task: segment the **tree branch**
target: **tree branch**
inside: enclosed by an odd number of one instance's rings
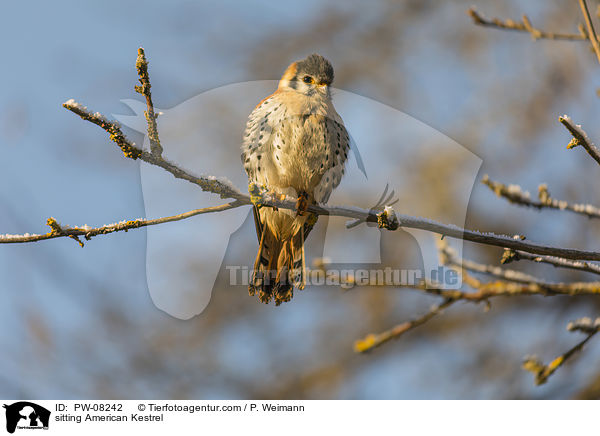
[[[544,208],[562,210],[566,210],[592,218],[600,218],[600,209],[590,204],[570,204],[563,200],[558,200],[551,197],[546,184],[540,184],[538,187],[538,197],[539,201],[532,200],[530,196],[529,192],[523,191],[519,185],[512,184],[508,185],[491,180],[488,175],[484,175],[482,182],[485,185],[498,196],[505,199],[514,204],[535,208],[540,210]]]
[[[486,19],[475,10],[475,8],[470,8],[467,12],[472,19],[475,25],[490,27],[505,30],[525,32],[529,33],[533,40],[542,39],[579,41],[588,40],[588,35],[582,26],[579,27],[579,34],[572,34],[548,32],[537,29],[532,26],[531,22],[527,16],[523,15],[521,23],[510,19],[503,21],[497,18],[492,19],[490,20]]]
[[[35,234],[13,235],[8,234],[0,235],[0,243],[21,243],[34,242],[62,237],[68,237],[74,239],[83,247],[83,242],[78,238],[81,236],[88,240],[95,236],[102,235],[165,223],[178,221],[202,214],[222,211],[235,208],[243,205],[239,201],[235,200],[226,204],[193,210],[177,215],[154,219],[144,219],[126,220],[116,223],[93,228],[86,225],[79,227],[62,226],[52,217],[47,220],[47,225],[51,227],[51,231],[44,234]]]
[[[509,263],[513,261],[517,261],[523,259],[541,263],[546,263],[558,267],[588,272],[596,274],[600,274],[600,265],[583,261],[574,261],[558,257],[533,255],[522,251],[506,250],[502,259],[502,263]]]
[[[447,299],[440,304],[432,307],[430,311],[418,318],[400,324],[390,329],[378,334],[369,334],[364,338],[355,342],[354,347],[354,351],[358,353],[363,353],[374,349],[393,339],[395,339],[407,332],[427,322],[436,316],[442,313],[444,309],[452,305],[457,300]]]
[[[390,208],[385,209],[383,213],[354,207],[310,205],[307,210],[318,215],[340,216],[376,223],[390,230],[395,230],[402,227],[419,229],[458,239],[505,248],[510,248],[535,254],[548,255],[578,260],[600,260],[600,252],[554,247],[525,241],[523,237],[513,237],[491,233],[484,233],[438,222],[424,218],[394,213],[394,219],[381,219],[389,213]],[[134,159],[138,158],[150,164],[161,167],[175,177],[195,184],[205,191],[217,194],[224,198],[231,198],[237,200],[239,206],[259,203],[259,205],[296,210],[296,199],[290,199],[262,190],[254,199],[238,190],[228,179],[207,175],[195,176],[159,156],[140,149],[126,138],[117,122],[108,120],[99,113],[93,113],[72,99],[62,105],[86,120],[98,125],[109,133],[111,138],[123,151],[126,156]],[[392,227],[386,221],[396,222]]]
[[[574,124],[570,117],[566,115],[561,116],[563,117],[559,117],[559,121],[567,128],[573,137],[573,138],[568,145],[567,148],[570,149],[581,145],[596,162],[600,164],[600,150],[598,150],[589,138],[586,133],[581,127],[581,125]]]
[[[551,283],[543,282],[535,277],[516,271],[477,263],[466,259],[458,260],[456,252],[442,241],[439,247],[443,263],[449,266],[461,271],[465,283],[477,291],[469,292],[458,290],[441,289],[434,284],[423,282],[416,285],[406,286],[406,288],[417,290],[424,293],[445,298],[442,303],[432,307],[429,312],[413,320],[401,323],[381,333],[370,334],[354,343],[354,352],[363,353],[378,347],[391,340],[399,337],[410,330],[422,325],[429,321],[455,302],[462,301],[477,303],[484,301],[489,305],[489,299],[496,297],[523,296],[540,295],[545,296],[568,295],[600,295],[600,282],[568,283]],[[465,270],[491,275],[504,280],[488,282],[482,282],[466,274]],[[587,340],[577,346],[582,347]],[[600,318],[597,325],[600,326]],[[557,368],[553,367],[552,372]]]
[[[479,290],[479,293],[470,293],[466,295],[461,294],[457,295],[448,294],[442,295],[448,298],[452,295],[456,299],[462,299],[466,300],[475,298],[480,301],[494,296],[537,295],[549,296],[558,295],[600,295],[600,282],[579,282],[559,283],[547,282],[533,276],[514,270],[483,264],[466,259],[458,259],[456,252],[445,244],[440,244],[440,251],[443,263],[458,270],[463,270],[489,275],[502,280],[485,283],[468,276],[465,281],[468,285]]]
[[[378,347],[391,340],[399,337],[409,331],[424,324],[442,312],[446,308],[459,301],[464,301],[474,303],[486,302],[489,307],[489,299],[498,297],[541,295],[545,296],[566,295],[600,294],[600,283],[574,283],[562,284],[554,290],[550,290],[536,283],[523,284],[511,282],[499,281],[485,283],[463,274],[465,281],[469,286],[476,288],[477,292],[467,292],[459,290],[451,290],[436,288],[424,283],[414,286],[409,286],[408,289],[415,289],[427,294],[439,296],[444,298],[442,303],[432,307],[430,311],[420,317],[397,325],[381,333],[370,334],[354,343],[354,352],[363,353]],[[588,338],[574,348],[580,349]]]
[[[582,318],[574,322],[568,323],[567,330],[572,331],[580,331],[587,334],[585,338],[570,349],[556,358],[546,366],[535,356],[526,357],[522,365],[523,369],[532,372],[535,376],[535,381],[536,385],[540,385],[546,383],[549,377],[568,360],[578,352],[582,350],[584,346],[591,338],[597,334],[600,329],[600,317],[593,322],[588,318]]]
[[[136,62],[136,67],[141,85],[141,86],[135,85],[135,91],[145,96],[147,106],[147,110],[144,112],[148,127],[147,131],[150,143],[151,153],[158,156],[162,155],[163,149],[160,143],[156,119],[159,116],[155,113],[151,95],[151,87],[148,70],[148,63],[146,59],[144,49],[140,47],[138,50],[138,56]]]
[[[459,269],[465,269],[473,272],[485,274],[513,282],[522,283],[540,283],[539,279],[533,276],[515,270],[503,268],[498,266],[482,264],[465,258],[459,259],[457,252],[445,243],[445,241],[441,241],[438,245],[442,264]]]
[[[320,215],[342,216],[365,222],[376,222],[381,227],[394,230],[400,227],[420,229],[459,239],[484,244],[524,251],[536,254],[549,255],[572,259],[600,260],[600,253],[588,251],[547,246],[524,241],[524,237],[512,237],[490,233],[482,233],[452,225],[447,225],[423,218],[405,215],[396,215],[390,207],[386,207],[380,214],[375,210],[366,210],[357,208],[311,205],[307,211]],[[169,172],[175,177],[195,184],[205,191],[218,194],[223,198],[233,198],[241,204],[254,204],[295,210],[297,201],[262,191],[252,197],[242,193],[227,179],[210,176],[195,176],[166,160],[159,154],[141,150],[126,138],[117,122],[109,121],[99,113],[93,113],[73,100],[69,100],[63,106],[77,114],[83,119],[99,126],[110,134],[110,139],[117,143],[127,157],[135,159],[139,158],[146,162],[160,167]],[[143,84],[147,78],[147,66],[143,49],[140,49],[138,59],[140,80]],[[146,75],[143,68],[146,64]],[[357,225],[354,221],[350,226]],[[152,118],[147,122],[151,124]]]
[[[596,54],[599,64],[600,62],[600,45],[596,34],[594,28],[592,20],[585,0],[579,0],[579,2],[585,21],[587,28],[587,32],[589,39]]]
[[[71,99],[63,104],[64,107],[78,115],[83,119],[97,125],[106,131],[110,135],[110,139],[120,147],[126,157],[134,159],[140,159],[146,162],[164,169],[175,177],[189,182],[195,184],[205,191],[219,194],[221,198],[246,199],[250,198],[242,194],[231,182],[224,178],[220,179],[213,176],[195,176],[166,160],[161,155],[150,153],[139,148],[124,135],[118,122],[107,120],[104,116],[97,112],[93,113],[84,106]]]

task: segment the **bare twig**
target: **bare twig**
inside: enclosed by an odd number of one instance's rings
[[[600,282],[579,282],[561,283],[547,282],[533,276],[518,271],[480,263],[470,260],[457,258],[457,253],[442,242],[439,247],[443,263],[458,270],[464,270],[489,275],[501,279],[501,281],[483,283],[471,277],[465,280],[468,285],[479,290],[481,294],[478,299],[487,298],[494,296],[523,295],[531,295],[535,294],[547,296],[558,295],[600,295]],[[456,299],[472,299],[474,294],[462,295],[452,295]],[[442,294],[441,295],[448,297],[453,294]]]
[[[547,246],[530,242],[517,238],[489,233],[481,233],[477,231],[470,230],[451,225],[446,225],[424,218],[414,217],[406,215],[396,214],[400,224],[400,228],[414,228],[433,232],[445,236],[483,244],[501,247],[511,248],[537,254],[549,255],[579,260],[600,260],[600,253]],[[359,213],[354,212],[354,209],[350,209],[335,207],[327,207],[326,211],[332,215],[355,217],[365,216],[366,210]],[[373,221],[373,217],[369,216],[367,221]]]
[[[204,191],[211,192],[218,194],[223,198],[245,199],[249,201],[249,197],[244,195],[229,181],[223,178],[219,179],[213,176],[195,176],[182,169],[166,160],[161,156],[146,151],[139,148],[124,135],[118,122],[107,120],[104,116],[97,112],[93,113],[72,99],[63,103],[63,107],[77,114],[83,119],[99,126],[110,134],[110,139],[116,143],[122,150],[127,158],[140,159],[153,165],[158,166],[171,173],[174,177],[185,180],[198,186]]]
[[[358,353],[363,353],[374,349],[393,339],[395,339],[399,337],[410,330],[415,328],[427,322],[436,316],[442,313],[443,310],[453,304],[456,301],[452,299],[446,299],[440,304],[432,307],[430,311],[420,317],[413,320],[402,323],[390,329],[378,334],[369,334],[364,338],[355,342],[354,347],[354,351]]]
[[[101,114],[97,112],[93,113],[86,107],[78,103],[73,99],[64,102],[62,106],[76,114],[85,120],[97,125],[106,131],[110,135],[110,139],[118,145],[126,157],[136,160],[140,157],[142,150],[136,147],[134,143],[130,142],[123,133],[118,122],[114,121],[110,121]]]
[[[600,150],[598,150],[589,138],[586,133],[581,127],[581,125],[576,125],[569,116],[565,115],[559,117],[559,121],[567,128],[573,137],[573,138],[568,145],[568,149],[581,145],[596,162],[600,164]]]
[[[338,271],[331,271],[327,269],[327,261],[323,259],[316,259],[314,271],[329,274],[332,282],[338,284],[344,291],[358,287],[385,287],[404,288],[439,297],[473,303],[478,303],[497,297],[512,297],[537,295],[547,297],[562,296],[600,295],[600,282],[589,282],[555,283],[542,281],[538,278],[517,271],[505,269],[489,265],[479,264],[473,261],[464,259],[457,260],[454,252],[441,249],[442,263],[455,269],[462,274],[464,283],[475,290],[467,291],[441,288],[438,283],[421,280],[417,283],[392,279],[393,278],[373,281],[358,280],[354,274],[340,275]],[[488,282],[481,281],[467,274],[466,270],[493,276],[502,279]]]
[[[519,283],[540,283],[539,279],[530,275],[519,271],[503,268],[497,266],[478,263],[468,259],[459,259],[456,251],[449,246],[446,242],[442,240],[438,244],[442,264],[460,269],[463,268],[473,272],[487,274],[501,279]]]
[[[144,49],[140,47],[138,50],[138,56],[136,62],[136,67],[141,85],[135,85],[135,91],[145,96],[147,105],[147,109],[144,113],[147,121],[147,130],[150,143],[151,153],[158,156],[162,155],[163,149],[160,143],[156,119],[158,115],[155,114],[154,107],[151,96],[151,85],[148,70],[148,63],[145,54]]]
[[[597,334],[600,329],[600,318],[593,322],[588,318],[583,318],[569,324],[566,328],[570,331],[581,331],[587,335],[584,339],[568,350],[556,358],[547,365],[543,364],[537,357],[533,356],[527,357],[523,363],[523,369],[532,372],[535,376],[535,384],[540,385],[546,383],[549,377],[568,360],[578,352],[582,350],[584,346],[591,338]]]
[[[585,21],[589,37],[589,39],[596,54],[597,58],[600,64],[600,46],[593,24],[587,5],[586,0],[579,0],[579,2]]]
[[[503,256],[503,263],[509,263],[513,261],[517,261],[523,259],[535,262],[550,264],[554,266],[598,274],[600,274],[600,265],[593,263],[582,261],[574,261],[558,257],[534,255],[521,251],[507,250]]]
[[[94,228],[87,226],[76,227],[62,226],[53,218],[48,219],[47,224],[51,227],[51,231],[44,234],[4,235],[0,235],[0,243],[20,243],[33,242],[61,237],[68,237],[74,239],[83,247],[83,242],[78,238],[81,236],[88,240],[95,236],[108,234],[120,231],[127,231],[133,229],[182,220],[198,215],[208,213],[222,211],[238,207],[241,204],[236,200],[222,205],[198,209],[172,216],[154,219],[143,219],[127,220],[112,224]]]
[[[532,200],[530,196],[529,192],[523,191],[521,187],[514,184],[506,185],[502,183],[491,180],[488,175],[484,175],[482,182],[493,191],[496,195],[505,199],[514,204],[541,209],[547,208],[549,209],[566,210],[592,218],[600,218],[600,209],[590,204],[571,204],[565,201],[552,198],[551,197],[546,184],[539,185],[538,190],[538,201]]]
[[[521,283],[498,280],[487,282],[480,281],[469,275],[463,272],[463,282],[477,291],[469,292],[458,290],[453,290],[433,288],[427,288],[411,287],[426,293],[452,299],[476,303],[488,300],[497,297],[511,297],[536,295],[549,297],[550,296],[565,296],[600,295],[600,282],[577,282],[552,284],[556,287],[550,287],[536,283]]]
[[[588,40],[588,35],[582,27],[578,28],[580,33],[576,34],[557,33],[544,31],[534,28],[529,19],[526,15],[523,15],[522,23],[509,19],[503,21],[497,18],[492,19],[490,20],[486,19],[475,10],[475,8],[470,8],[467,12],[475,24],[483,26],[506,30],[525,32],[529,33],[533,40],[541,39],[564,40],[579,41],[584,40]]]
[[[443,309],[458,301],[464,301],[473,303],[486,302],[491,298],[498,297],[537,295],[549,296],[558,295],[600,295],[600,282],[570,283],[545,283],[532,276],[527,275],[517,271],[509,270],[481,264],[463,259],[461,264],[456,258],[456,253],[447,246],[442,246],[441,249],[446,265],[492,275],[506,280],[485,283],[469,276],[463,270],[463,277],[468,285],[474,288],[477,292],[467,292],[460,290],[453,290],[441,289],[426,283],[407,287],[429,294],[443,297],[444,301],[419,318],[402,323],[381,333],[368,335],[364,338],[356,341],[354,345],[355,352],[366,352],[378,347],[391,340],[399,337],[410,330],[424,324],[441,313]],[[561,364],[556,360],[550,365],[551,373]],[[580,349],[587,339],[570,351],[571,354]],[[569,327],[570,330],[581,329]],[[564,358],[568,358],[570,354]]]
[[[493,298],[502,297],[517,297],[538,295],[546,297],[557,296],[567,296],[600,295],[600,282],[578,282],[559,284],[563,286],[553,289],[549,289],[536,283],[525,284],[500,280],[485,282],[478,280],[473,277],[468,275],[463,270],[463,282],[477,291],[469,291],[445,289],[440,289],[430,284],[421,286],[406,286],[410,289],[414,289],[427,294],[473,303],[485,302]]]

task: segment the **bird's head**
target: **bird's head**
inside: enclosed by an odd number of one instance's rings
[[[279,84],[279,90],[291,90],[305,95],[310,97],[317,96],[330,97],[330,86],[334,78],[334,73],[333,68],[330,62],[322,56],[317,54],[311,54],[305,59],[292,63],[285,72]]]

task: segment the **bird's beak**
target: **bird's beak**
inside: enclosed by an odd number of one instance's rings
[[[325,83],[320,83],[316,85],[318,86],[319,91],[326,93],[328,92],[328,85]]]

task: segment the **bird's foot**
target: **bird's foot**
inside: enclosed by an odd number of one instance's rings
[[[297,215],[302,217],[307,210],[308,208],[308,195],[305,191],[301,192],[296,203],[296,207]]]
[[[255,183],[250,183],[248,187],[248,191],[250,195],[250,199],[253,205],[260,209],[263,205],[264,197],[266,190],[264,186],[261,186]]]

